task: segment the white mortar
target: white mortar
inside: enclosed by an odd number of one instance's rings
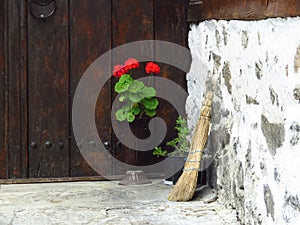
[[[212,124],[216,131],[220,125],[228,127],[232,127],[230,141],[225,147],[230,152],[233,148],[234,140],[239,139],[239,145],[237,149],[237,159],[242,162],[244,174],[245,219],[241,218],[247,224],[255,224],[253,217],[265,224],[286,224],[289,220],[290,224],[300,224],[300,211],[290,205],[285,204],[287,196],[297,196],[300,201],[300,141],[295,145],[290,145],[290,141],[296,134],[290,128],[292,124],[300,124],[300,104],[294,97],[293,91],[300,82],[300,68],[297,74],[294,68],[294,62],[297,49],[300,44],[300,18],[291,18],[283,19],[278,18],[258,21],[206,21],[196,25],[191,25],[191,30],[189,34],[189,45],[193,59],[190,71],[187,76],[189,96],[187,100],[186,109],[188,113],[189,125],[191,130],[198,119],[203,94],[206,89],[206,81],[208,77],[215,83],[220,83],[219,89],[213,100],[221,102],[221,111],[229,110],[229,118],[222,118],[220,124]],[[270,123],[284,124],[285,136],[282,146],[276,149],[276,154],[272,156],[261,128],[261,119],[262,113]],[[274,203],[274,220],[267,211],[264,199],[264,185],[268,185],[271,191]],[[226,85],[222,70],[227,62],[231,73],[231,82],[232,94],[230,94]],[[217,184],[224,184],[226,179],[234,179],[235,171],[229,171],[228,177],[218,177]],[[250,168],[246,167],[247,151],[250,140],[251,148]],[[222,167],[234,165],[235,159],[231,158],[227,165],[219,163],[218,174]],[[213,58],[213,54],[220,56],[220,67],[216,66]],[[256,101],[258,104],[246,104],[246,95]],[[275,168],[281,181],[274,180],[274,172]],[[261,71],[261,78],[257,79],[257,66]],[[220,191],[220,196],[225,199],[229,197]],[[265,164],[265,168],[261,170],[261,163]],[[275,93],[272,100],[270,92]],[[217,160],[222,157],[220,151]]]

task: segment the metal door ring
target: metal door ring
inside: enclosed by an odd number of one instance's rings
[[[39,19],[45,19],[51,16],[55,13],[57,5],[55,0],[31,0],[30,3],[30,12],[33,17]]]

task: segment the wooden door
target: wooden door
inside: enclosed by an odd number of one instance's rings
[[[69,97],[68,93],[69,81],[69,71],[68,14],[68,1],[57,1],[58,7],[54,15],[46,19],[38,19],[31,15],[29,11],[27,14],[27,29],[28,81],[28,128],[29,152],[28,157],[29,177],[64,177],[69,175]]]
[[[106,0],[89,0],[79,1],[73,0],[67,1],[62,0],[56,1],[57,7],[54,15],[46,19],[37,19],[28,12],[28,98],[28,126],[29,134],[29,177],[56,177],[79,176],[90,176],[96,174],[83,159],[72,135],[71,122],[71,116],[72,96],[82,75],[91,63],[98,57],[110,49],[111,22],[110,18],[111,8],[110,2]],[[101,101],[96,110],[96,115],[101,118],[99,124],[101,137],[110,143],[110,121],[107,116],[110,109],[110,85],[108,84],[101,93]]]
[[[98,175],[83,158],[79,150],[80,144],[75,141],[72,130],[71,113],[73,96],[80,79],[85,71],[93,61],[106,52],[120,45],[134,41],[155,39],[168,41],[187,46],[187,0],[167,0],[163,1],[155,0],[55,0],[56,8],[54,14],[45,19],[46,15],[32,13],[31,4],[48,4],[49,0],[5,0],[0,2],[0,41],[0,71],[4,78],[0,82],[0,102],[1,106],[0,123],[1,148],[0,157],[0,178],[41,178],[64,177],[85,177]],[[111,127],[110,113],[111,109],[111,103],[115,95],[113,86],[116,81],[112,78],[101,91],[97,103],[95,114],[98,132],[101,140],[110,143],[109,152],[117,159],[130,164],[139,165],[148,165],[158,161],[150,152],[138,152],[127,148],[118,142]],[[177,114],[170,104],[162,100],[158,110],[158,115],[164,118],[168,125],[168,135],[165,140],[170,139],[176,135],[173,128]],[[160,65],[162,69],[161,76],[173,80],[185,88],[185,77],[183,72],[167,65]],[[147,137],[147,124],[137,124],[132,126],[133,131],[141,137]],[[112,167],[108,169],[113,176],[123,174],[124,170]]]

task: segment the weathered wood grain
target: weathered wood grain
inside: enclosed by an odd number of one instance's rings
[[[163,1],[155,0],[155,39],[175,43],[184,47],[187,47],[188,43],[187,37],[188,33],[187,12],[188,8],[188,0],[167,0]],[[178,114],[175,109],[171,104],[164,100],[160,100],[161,103],[158,109],[158,116],[164,119],[168,127],[167,135],[163,144],[167,141],[169,141],[174,138],[177,134],[174,128],[175,124]],[[182,71],[171,65],[160,64],[161,68],[161,72],[160,76],[168,79],[173,81],[181,86],[186,91],[186,74]],[[159,54],[159,49],[156,49],[156,54]],[[179,54],[178,52],[178,60],[181,60]],[[185,107],[183,101],[182,105],[183,109]],[[166,89],[166,95],[168,95],[168,90]],[[156,85],[160,85],[158,82]],[[177,55],[175,52],[174,55]],[[164,24],[163,26],[160,24]]]
[[[153,23],[153,2],[145,0],[136,1],[126,0],[113,0],[112,17],[112,48],[116,47],[120,45],[135,41],[144,40],[150,40],[154,38],[153,34],[154,30]],[[142,165],[138,160],[138,156],[141,152],[130,149],[123,145],[118,143],[118,141],[114,134],[112,137],[112,141],[114,148],[114,157],[119,160],[125,163],[135,165]],[[139,139],[147,136],[144,130],[145,124],[141,125],[140,122],[134,122],[139,124],[139,126],[131,126],[134,134],[140,134]],[[119,168],[115,165],[114,172],[115,175],[120,175],[125,174],[124,168]],[[136,73],[132,75],[135,78],[139,75]],[[112,85],[114,86],[116,79],[113,79]],[[113,97],[115,97],[115,94],[112,88],[113,93]],[[146,163],[148,162],[141,162]]]
[[[54,15],[46,19],[36,19],[29,13],[28,0],[5,0],[0,2],[0,73],[2,77],[0,84],[0,178],[25,179],[45,178],[78,177],[86,177],[98,175],[88,164],[80,153],[72,133],[71,120],[72,98],[78,83],[85,70],[95,59],[110,49],[129,42],[141,40],[159,39],[173,42],[186,46],[187,30],[186,17],[187,1],[169,0],[165,2],[141,0],[137,1],[125,0],[93,0],[71,1],[57,0],[57,9]],[[129,149],[119,143],[112,133],[110,115],[111,101],[115,96],[113,88],[116,80],[110,80],[99,95],[95,112],[95,118],[100,139],[111,143],[111,147],[108,151],[119,160],[134,165],[149,165],[158,160],[150,152],[140,152]],[[161,100],[159,112],[162,117],[166,117],[171,134],[177,116],[171,117],[167,114],[174,112],[169,107],[168,103]],[[162,65],[162,75],[184,85],[186,80],[177,75],[182,72],[166,65]],[[147,122],[138,121],[131,126],[134,133],[141,138],[148,137]],[[113,168],[112,162],[107,162],[107,171],[111,171],[113,176],[122,175],[126,172],[119,168]],[[99,155],[91,153],[91,157],[100,163]],[[44,146],[48,140],[53,145],[48,149]],[[31,142],[37,142],[37,149],[31,148]],[[149,54],[154,56],[154,45]],[[135,73],[133,77],[138,77],[140,73]]]
[[[12,178],[22,178],[27,176],[27,101],[26,103],[27,95],[27,67],[26,63],[27,59],[26,38],[26,1],[24,0],[20,1],[16,0],[6,1],[7,7],[7,16],[8,20],[7,31],[7,58],[8,66],[7,64],[8,82],[8,101],[9,105],[8,110],[8,128],[7,132],[8,140],[8,154],[7,158],[9,167],[8,172],[8,176]]]
[[[0,179],[6,178],[7,167],[7,163],[6,156],[7,156],[6,145],[5,132],[6,128],[5,127],[6,123],[5,118],[6,109],[5,102],[5,81],[6,77],[5,68],[5,53],[4,55],[5,47],[5,38],[4,38],[6,33],[5,30],[5,22],[4,18],[5,6],[5,1],[0,1]]]
[[[28,18],[28,88],[29,122],[28,126],[29,132],[29,143],[36,142],[38,147],[35,149],[29,148],[29,178],[42,177],[62,177],[69,176],[69,100],[68,102],[69,73],[68,56],[69,58],[68,27],[68,2],[63,0],[57,0],[57,8],[55,15],[43,20],[34,18],[29,13]],[[48,149],[45,145],[48,140],[52,146]],[[63,143],[63,148],[59,148],[59,143]]]
[[[75,0],[70,0],[70,75],[70,83],[71,101],[79,81],[85,71],[92,62],[111,48],[111,2],[106,0],[83,0],[79,1]],[[102,141],[107,141],[111,144],[111,125],[110,118],[111,96],[111,86],[109,80],[106,84],[99,95],[95,112],[95,117],[99,136]],[[89,165],[82,156],[79,150],[73,135],[72,134],[70,150],[70,169],[72,177],[98,175]],[[95,167],[99,164],[105,164],[106,169],[105,174],[109,174],[112,169],[112,162],[101,161],[101,155],[96,151],[91,151],[89,157],[97,159]],[[86,141],[91,141],[87,137]]]
[[[277,17],[300,16],[300,0],[241,0],[229,0],[225,1],[213,0],[190,0],[189,13],[188,21],[200,21],[208,19],[224,19],[228,20],[233,19],[245,20],[262,19],[272,17]]]

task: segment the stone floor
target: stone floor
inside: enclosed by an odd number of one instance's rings
[[[0,225],[7,225],[72,225],[98,225],[102,224],[109,225],[123,225],[130,224],[139,225],[154,224],[191,225],[195,224],[212,225],[238,225],[235,211],[224,208],[220,202],[205,203],[198,199],[188,202],[171,202],[167,201],[166,197],[172,187],[163,184],[162,181],[153,181],[152,185],[132,186],[119,186],[117,181],[103,181],[101,182],[80,182],[60,183],[26,184],[2,185],[0,191]]]

